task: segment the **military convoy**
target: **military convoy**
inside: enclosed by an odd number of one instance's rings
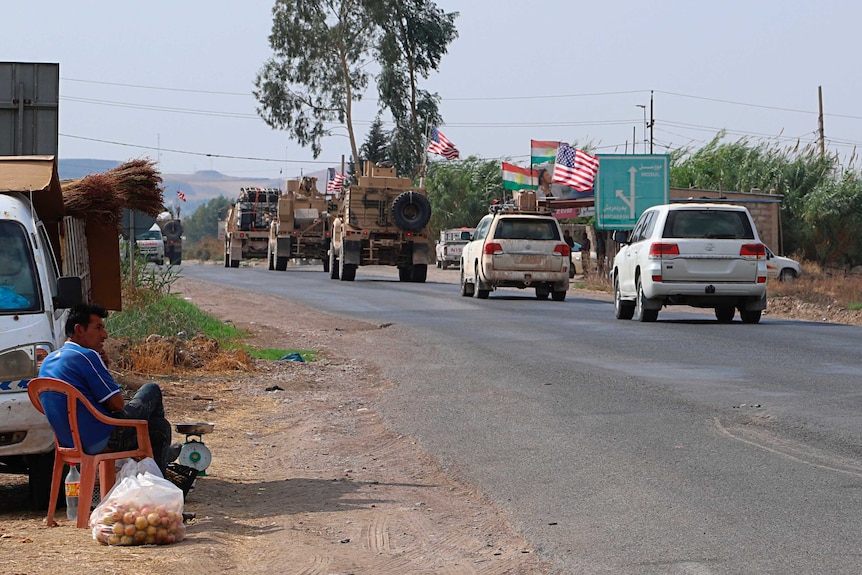
[[[328,215],[329,207],[327,198],[316,189],[317,178],[304,177],[299,180],[291,180],[287,182],[287,192],[279,197],[277,207],[277,216],[271,221],[268,242],[269,270],[285,271],[289,259],[317,259],[323,262],[324,271],[329,271],[330,221]]]
[[[362,175],[358,176],[358,184],[352,184],[341,192],[333,215],[328,267],[331,279],[354,281],[358,265],[393,265],[398,267],[400,282],[425,282],[429,257],[429,234],[426,228],[431,216],[431,207],[423,187],[414,187],[410,178],[398,177],[394,168],[364,162]]]

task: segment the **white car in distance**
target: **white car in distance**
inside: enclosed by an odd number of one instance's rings
[[[680,203],[655,206],[646,210],[639,219],[627,241],[623,243],[614,259],[612,270],[615,316],[619,319],[637,319],[643,322],[655,321],[662,306],[681,305],[714,309],[717,320],[724,323],[732,321],[738,309],[743,323],[758,323],[766,306],[767,249],[760,239],[753,219],[745,207],[725,204]]]
[[[767,269],[768,277],[782,281],[792,280],[798,278],[801,274],[801,265],[795,260],[782,256],[778,256],[767,247],[766,249]]]

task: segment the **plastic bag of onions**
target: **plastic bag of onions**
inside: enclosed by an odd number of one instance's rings
[[[89,524],[92,529],[93,538],[101,543],[109,545],[163,545],[182,541],[185,534],[185,526],[183,522],[183,491],[169,481],[148,472],[122,479],[109,493],[91,514]]]

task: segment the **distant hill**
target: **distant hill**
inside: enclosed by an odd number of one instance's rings
[[[178,203],[177,191],[182,191],[186,198],[186,202],[182,207],[184,213],[191,213],[198,206],[216,197],[223,196],[231,199],[237,196],[241,187],[271,187],[285,189],[285,180],[277,179],[229,176],[213,170],[204,170],[191,174],[162,174],[165,191],[164,198],[166,205],[172,206]],[[117,166],[122,162],[94,159],[61,159],[57,162],[60,179],[77,179],[93,173],[102,173]]]

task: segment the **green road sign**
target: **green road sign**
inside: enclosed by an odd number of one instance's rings
[[[595,196],[596,227],[600,229],[610,229],[621,230],[632,229],[640,216],[648,207],[669,203],[669,155],[607,155],[599,154],[599,168]]]

